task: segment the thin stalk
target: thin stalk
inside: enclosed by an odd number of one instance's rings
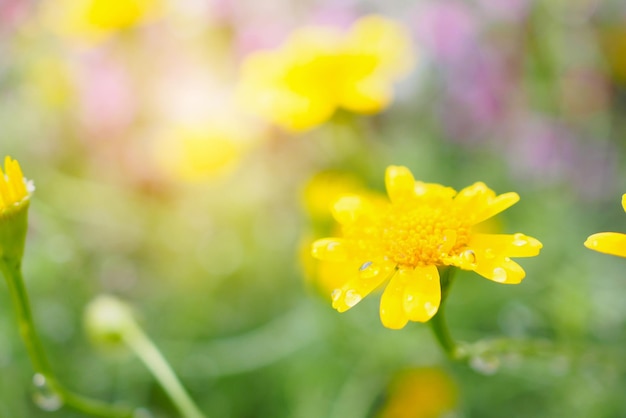
[[[454,277],[456,269],[452,267],[447,267],[440,270],[441,300],[438,312],[435,315],[429,322],[437,341],[443,350],[451,360],[459,360],[463,357],[458,345],[452,337],[445,319],[445,305]]]
[[[19,330],[34,369],[39,376],[35,383],[41,388],[45,387],[50,396],[57,396],[59,407],[64,404],[86,414],[103,418],[132,418],[133,412],[129,410],[114,407],[102,402],[76,394],[67,389],[58,381],[53,372],[37,332],[33,319],[29,300],[23,279],[20,264],[1,257],[0,262],[0,270],[5,277],[17,316]]]
[[[135,353],[142,361],[159,382],[164,390],[169,396],[176,407],[184,418],[205,418],[205,415],[200,411],[186,391],[174,372],[159,350],[139,327],[135,326],[123,334],[123,340]]]

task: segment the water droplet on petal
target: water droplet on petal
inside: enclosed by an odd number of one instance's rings
[[[485,250],[484,255],[486,259],[494,259],[495,257],[495,252],[490,248],[489,248]]]
[[[466,266],[468,267],[473,267],[476,262],[476,256],[473,250],[466,250],[462,252],[460,256],[463,263],[468,265]]]
[[[380,273],[380,267],[376,264],[370,261],[369,261],[365,263],[359,268],[359,277],[363,279],[368,279],[372,278],[376,276]]]
[[[337,288],[332,291],[331,296],[332,301],[335,302],[340,298],[342,291],[342,290]]]
[[[354,290],[351,289],[346,292],[344,297],[344,301],[347,306],[352,307],[354,306],[362,300],[362,296]]]
[[[409,302],[413,301],[414,297],[414,296],[410,294],[406,296],[406,301]]]
[[[359,270],[362,271],[366,270],[366,269],[372,265],[372,261],[367,261],[360,266]]]
[[[495,374],[498,370],[500,366],[500,362],[499,358],[493,355],[476,355],[471,358],[469,363],[472,368],[476,371],[483,374],[487,375],[491,375]]]
[[[44,375],[37,372],[33,377],[33,384],[35,388],[35,391],[33,395],[33,400],[38,407],[46,411],[57,411],[63,404],[61,397],[51,388],[48,381]]]
[[[522,246],[526,245],[530,242],[529,241],[527,236],[521,233],[517,233],[513,235],[514,240],[512,243],[513,245],[518,246]]]
[[[587,244],[588,247],[592,247],[594,248],[598,246],[598,240],[594,240],[596,239],[592,240],[587,240],[586,244]]]
[[[507,274],[506,270],[501,267],[495,267],[493,271],[493,280],[497,282],[501,283],[505,282],[507,278]]]
[[[434,316],[437,311],[438,311],[438,307],[434,305],[430,302],[426,302],[424,305],[424,307],[427,313],[430,317]]]

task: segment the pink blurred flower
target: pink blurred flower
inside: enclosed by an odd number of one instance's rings
[[[491,54],[485,51],[478,51],[477,55],[466,62],[464,66],[448,68],[446,91],[441,106],[440,117],[445,130],[452,139],[465,142],[475,140],[479,138],[486,139],[488,133],[505,121],[510,91],[513,86],[513,81],[508,73],[503,59],[495,54]]]
[[[437,60],[448,62],[457,62],[463,59],[474,49],[478,30],[476,20],[470,8],[463,2],[452,0],[423,1],[417,8],[415,12],[414,22],[416,35],[422,46]]]
[[[80,118],[83,126],[91,137],[108,138],[119,135],[133,123],[136,112],[136,101],[130,76],[122,64],[116,61],[103,50],[92,50],[81,57],[79,73],[77,82],[78,86],[80,107]]]
[[[0,36],[16,28],[27,18],[29,13],[32,9],[32,5],[30,1],[26,0],[0,0]]]
[[[565,124],[539,116],[527,115],[520,118],[513,127],[507,138],[501,142],[513,173],[526,181],[534,180],[539,184],[549,187],[557,183],[568,183],[582,198],[593,199],[605,197],[614,190],[613,184],[618,177],[616,170],[617,165],[615,149],[609,141],[596,138],[581,138]]]

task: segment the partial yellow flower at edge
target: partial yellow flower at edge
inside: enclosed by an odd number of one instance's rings
[[[442,369],[434,367],[421,367],[402,371],[394,379],[390,385],[385,403],[375,418],[440,418],[451,412],[457,405],[458,392],[455,382]]]
[[[48,0],[42,3],[41,15],[44,22],[57,33],[63,36],[81,39],[88,42],[97,42],[118,31],[133,27],[159,18],[164,12],[164,0]]]
[[[3,216],[5,213],[13,211],[29,199],[30,195],[27,185],[18,162],[7,155],[4,162],[4,173],[0,168],[0,216]]]
[[[13,263],[20,263],[23,255],[27,228],[28,206],[29,208],[30,196],[33,189],[32,184],[25,179],[22,173],[19,163],[7,156],[4,162],[4,172],[0,168],[0,258]]]
[[[386,172],[386,185],[389,202],[374,201],[363,196],[347,196],[336,202],[333,208],[333,216],[341,226],[341,236],[321,239],[312,244],[312,253],[315,258],[333,264],[344,284],[332,292],[332,306],[341,313],[350,309],[383,283],[388,282],[380,302],[380,317],[384,326],[394,329],[401,329],[410,321],[426,322],[437,313],[441,299],[438,267],[450,266],[473,271],[495,282],[513,284],[521,282],[525,275],[524,270],[510,258],[537,256],[542,246],[538,240],[520,233],[512,234],[486,234],[475,232],[474,226],[498,214],[517,202],[520,198],[515,192],[497,195],[483,183],[478,182],[458,192],[442,185],[417,182],[407,167],[389,166]],[[349,270],[350,274],[345,271],[348,265],[360,266]]]
[[[584,244],[589,249],[603,253],[622,257],[626,257],[626,234],[611,232],[595,233],[588,237]],[[622,206],[625,212],[626,210],[626,193],[622,197]]]

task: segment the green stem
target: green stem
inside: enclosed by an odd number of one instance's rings
[[[136,326],[124,333],[123,336],[124,341],[135,353],[156,378],[184,418],[206,418],[192,400],[163,356],[152,342],[142,331],[138,326]]]
[[[89,415],[105,418],[130,418],[134,415],[132,411],[113,407],[105,403],[73,393],[62,385],[55,377],[40,340],[33,319],[29,299],[23,280],[20,263],[6,258],[0,258],[0,270],[4,275],[16,311],[19,330],[34,369],[37,374],[35,384],[42,390],[50,391],[49,395],[58,398],[58,407],[64,404]]]
[[[452,267],[447,267],[440,270],[441,296],[441,301],[438,311],[433,318],[429,321],[432,330],[439,344],[451,360],[459,360],[463,358],[461,351],[451,335],[445,319],[445,303],[447,299],[451,285],[452,285],[456,269]]]

